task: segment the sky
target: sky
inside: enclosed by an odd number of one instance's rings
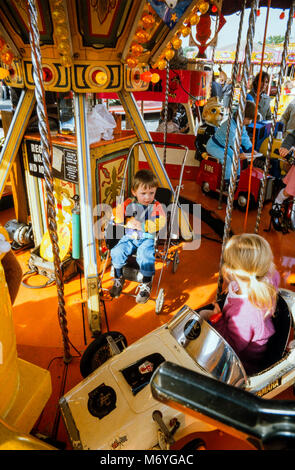
[[[226,23],[219,32],[217,47],[223,47],[231,44],[236,43],[238,33],[240,18],[240,13],[224,17],[226,18]],[[279,17],[283,10],[279,9],[270,9],[267,31],[267,37],[280,35],[281,36],[285,36],[289,11],[285,10],[285,17],[282,21]],[[263,41],[267,11],[267,7],[260,7],[260,16],[257,16],[255,27],[255,31],[254,42]],[[241,40],[246,39],[249,21],[250,10],[249,8],[245,10]],[[295,26],[294,21],[291,29],[290,42],[295,42]],[[182,40],[184,46],[188,45],[188,37]],[[212,30],[215,26],[211,27]]]
[[[218,39],[217,48],[225,46],[236,42],[240,19],[240,14],[235,14],[230,16],[225,16],[226,23],[220,31],[218,35]],[[285,10],[285,17],[282,21],[279,17],[283,10],[279,9],[270,9],[266,37],[279,35],[284,36],[286,31],[288,19],[289,11]],[[263,41],[267,11],[267,7],[260,7],[260,16],[258,16],[255,25],[255,31],[254,42]],[[244,17],[242,33],[242,39],[246,39],[249,21],[250,9],[246,9]],[[295,30],[294,19],[291,31],[290,42],[295,39]]]

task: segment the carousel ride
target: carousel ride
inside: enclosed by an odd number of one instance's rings
[[[15,103],[13,112],[1,112],[6,133],[0,157],[1,197],[9,178],[12,183],[14,208],[1,218],[6,239],[15,242],[15,252],[25,274],[16,303],[11,307],[3,269],[0,274],[3,304],[0,337],[1,352],[0,379],[5,386],[1,386],[0,449],[54,449],[63,444],[70,449],[156,449],[179,448],[193,436],[206,448],[249,448],[248,442],[215,432],[220,428],[190,417],[182,410],[176,413],[166,404],[160,406],[150,394],[150,380],[155,369],[167,360],[253,394],[272,398],[292,388],[295,373],[294,352],[289,342],[294,322],[294,294],[287,282],[280,291],[286,320],[277,355],[256,377],[247,377],[242,364],[228,344],[205,322],[199,322],[198,309],[221,295],[222,277],[212,279],[225,242],[240,223],[233,220],[234,192],[236,184],[238,154],[258,2],[196,1],[143,1],[76,2],[72,0],[4,1],[0,3],[1,79],[13,92]],[[161,187],[171,193],[180,225],[181,264],[172,260],[173,272],[166,275],[168,307],[158,316],[127,301],[105,299],[102,292],[110,286],[110,266],[103,268],[107,253],[99,224],[103,204],[113,207],[123,182],[127,196],[131,179],[137,168],[150,167],[157,176]],[[203,107],[210,96],[211,73],[208,69],[207,48],[215,46],[218,33],[228,14],[241,10],[241,23],[246,5],[251,11],[237,119],[238,125],[231,178],[227,193],[227,204],[222,215],[212,215],[213,202],[203,203],[202,192],[192,195],[191,188],[201,167],[195,156],[195,122],[191,104]],[[260,174],[257,195],[257,216],[254,231],[258,232],[262,220],[280,90],[283,81],[294,3],[285,1],[289,17],[280,70],[273,122],[269,127],[267,148]],[[149,134],[135,97],[148,100],[158,97],[164,104],[164,133]],[[177,136],[167,134],[168,102],[183,103],[187,112],[189,134]],[[186,62],[185,69],[172,66],[174,57],[178,56],[182,38],[193,33],[199,48],[199,58]],[[114,116],[110,117],[100,100],[115,95],[119,99],[131,126],[123,132]],[[208,246],[201,248],[200,224],[209,226],[217,221],[219,228],[218,249],[210,253],[212,240],[208,239]],[[181,143],[187,145],[188,156],[182,169],[178,149]],[[207,343],[216,346],[209,361],[205,351]],[[224,179],[223,167],[220,174],[220,205],[222,201]],[[201,218],[191,210],[194,203],[201,203]],[[208,271],[196,273],[195,265],[207,263]],[[103,129],[94,126],[105,117],[109,122]],[[250,190],[247,195],[244,229],[247,223]],[[237,80],[237,67],[234,63],[232,80]],[[179,185],[174,179],[183,170]],[[274,8],[282,8],[282,3],[272,2]],[[80,362],[88,372],[81,375]],[[132,158],[128,158],[129,149],[134,146]],[[142,151],[137,150],[137,142],[142,142]],[[109,330],[109,319],[116,330]],[[251,157],[249,172],[254,172]]]

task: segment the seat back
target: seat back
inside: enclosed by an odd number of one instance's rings
[[[159,202],[167,207],[168,207],[172,200],[172,191],[168,188],[158,187],[156,192],[155,199]]]
[[[288,306],[286,302],[280,294],[278,294],[276,309],[274,314],[272,318],[275,330],[274,335],[270,337],[269,342],[268,340],[267,348],[263,362],[263,366],[262,370],[269,367],[278,361],[283,357],[288,341],[292,325],[292,320],[290,312]]]
[[[166,213],[166,223],[164,227],[158,232],[157,239],[157,246],[162,245],[166,243],[169,237],[169,234],[171,229],[170,225],[171,213],[171,208],[167,210],[169,207],[172,201],[172,191],[168,188],[166,188],[158,187],[156,193],[155,198],[158,202],[162,204],[164,209]]]

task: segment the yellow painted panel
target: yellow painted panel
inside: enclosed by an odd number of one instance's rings
[[[0,419],[0,450],[56,450],[55,448],[29,435],[20,432],[11,426],[4,421]]]
[[[3,146],[0,155],[0,199],[9,176],[9,173],[18,151],[25,131],[34,106],[35,100],[34,90],[26,90],[26,92],[22,92],[20,99]]]
[[[8,77],[5,79],[5,83],[9,86],[12,86],[18,88],[23,88],[24,86],[24,76],[22,64],[22,61],[18,59],[14,59],[10,66],[5,66],[8,68],[13,71],[13,73],[9,73]]]
[[[42,69],[46,69],[48,72],[48,78],[53,77],[48,81],[44,80],[44,89],[50,91],[61,92],[65,92],[71,90],[71,77],[70,68],[65,67],[60,64],[57,60],[47,58],[42,61]],[[35,83],[33,77],[33,68],[31,60],[24,60],[23,64],[24,70],[24,76],[26,87],[32,90],[35,88]]]
[[[122,89],[123,83],[123,65],[118,61],[95,61],[95,63],[87,61],[79,62],[75,61],[74,65],[71,69],[72,77],[72,85],[74,92],[80,93],[117,92]],[[102,72],[106,74],[106,81],[104,84],[100,85],[96,83],[94,78],[96,72]]]
[[[11,308],[11,304],[3,267],[0,261],[0,296],[1,300],[0,319],[0,417],[5,418],[15,401],[19,386],[19,373],[17,359],[16,342]]]
[[[43,409],[51,394],[51,380],[49,371],[46,370],[22,360],[17,357],[16,343],[10,298],[5,278],[4,270],[0,262],[0,296],[1,300],[0,319],[0,418],[4,419],[7,423],[15,427],[22,432],[29,432],[33,426]],[[1,430],[0,428],[0,449],[1,447]]]
[[[18,358],[17,361],[19,373],[19,380],[20,384],[18,393],[11,409],[5,418],[6,422],[20,431],[26,433],[30,432],[36,421],[40,415],[50,396],[52,391],[51,384],[51,379],[50,372],[40,367]]]

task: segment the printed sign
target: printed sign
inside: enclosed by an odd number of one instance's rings
[[[52,177],[75,183],[78,183],[78,167],[77,154],[76,150],[54,146],[53,147],[52,172]],[[29,171],[31,175],[40,178],[44,178],[44,168],[42,160],[42,150],[40,142],[31,140],[26,140],[26,146],[27,150]]]

